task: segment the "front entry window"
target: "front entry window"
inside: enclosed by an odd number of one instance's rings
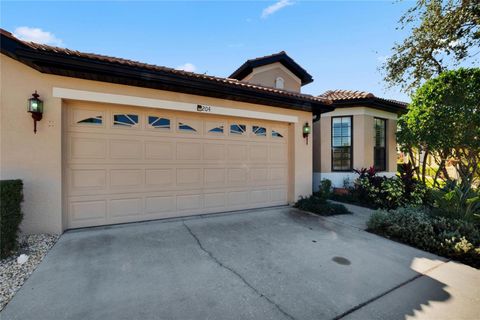
[[[374,166],[377,171],[385,171],[386,169],[386,119],[375,118],[374,121]]]
[[[332,117],[332,171],[348,171],[352,170],[352,116],[346,116],[344,117]]]

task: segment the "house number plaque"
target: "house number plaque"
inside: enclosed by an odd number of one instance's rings
[[[197,104],[197,111],[202,112],[209,112],[211,111],[211,107],[209,106]]]

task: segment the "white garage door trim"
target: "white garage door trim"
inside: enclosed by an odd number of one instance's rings
[[[189,103],[174,101],[155,99],[133,96],[114,94],[96,92],[54,87],[53,92],[54,97],[67,99],[115,104],[172,110],[190,112],[201,113],[258,119],[294,123],[298,123],[298,117],[294,116],[254,111],[242,109],[236,109],[210,105],[204,105]]]

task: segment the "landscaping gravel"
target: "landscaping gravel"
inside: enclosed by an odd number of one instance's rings
[[[42,260],[51,247],[55,244],[59,236],[58,235],[40,234],[36,234],[32,235],[24,235],[19,238],[19,249],[13,254],[10,257],[0,260],[0,311],[3,309],[28,278]],[[22,255],[28,255],[28,260],[22,264],[16,261]],[[20,262],[24,261],[26,257],[22,256],[19,260]]]

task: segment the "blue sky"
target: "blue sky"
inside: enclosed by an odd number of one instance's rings
[[[108,2],[104,1],[66,2],[53,1],[47,2],[1,2],[0,27],[24,37],[29,37],[51,44],[86,52],[91,52],[136,60],[175,68],[182,67],[201,73],[224,77],[228,76],[247,59],[274,53],[284,50],[314,77],[313,83],[303,87],[302,92],[316,95],[330,89],[345,89],[371,91],[378,96],[409,101],[408,97],[397,88],[386,89],[379,67],[396,41],[401,41],[406,35],[405,31],[396,30],[398,18],[412,5],[413,1],[311,1],[274,0],[270,1],[190,1]]]

